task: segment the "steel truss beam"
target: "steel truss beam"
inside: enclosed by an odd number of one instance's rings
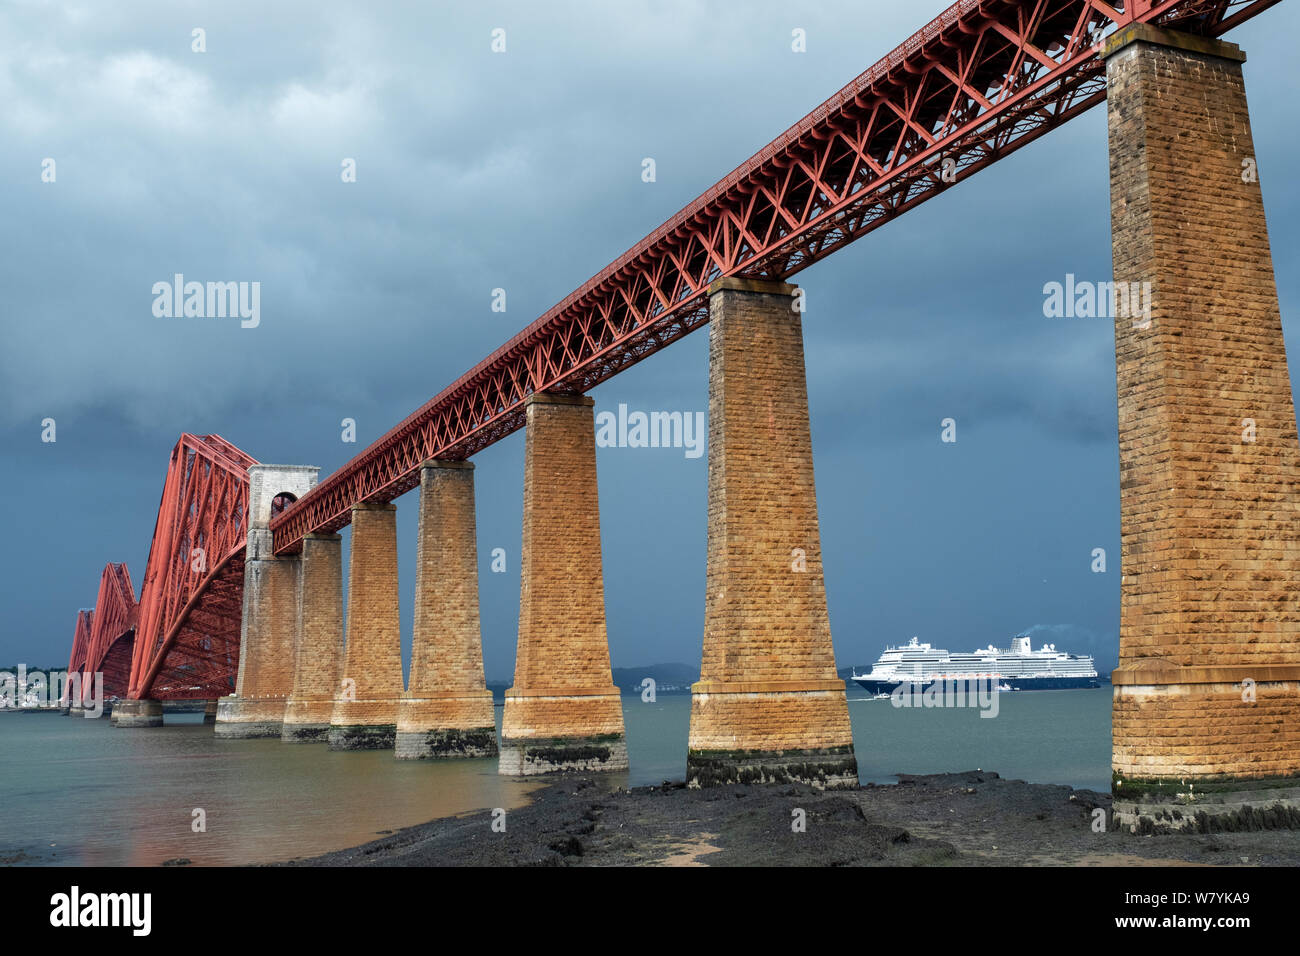
[[[93,624],[94,609],[81,609],[78,613],[67,671],[69,677],[73,674],[82,673],[85,669],[86,661],[90,643],[90,637]],[[61,705],[66,706],[70,703],[67,681],[61,699]]]
[[[137,624],[139,609],[130,575],[124,563],[108,563],[103,571],[96,601],[82,673],[83,696],[92,691],[95,672],[104,673],[104,697],[125,696],[128,690],[130,649]]]
[[[209,699],[231,694],[238,665],[242,594],[243,561],[248,525],[249,489],[248,467],[257,462],[217,435],[198,436],[184,434],[172,451],[148,560],[139,609],[139,623],[130,666],[130,698],[181,699]]]
[[[1105,70],[1097,52],[1104,36],[1136,20],[1215,37],[1279,0],[977,0],[961,0],[801,120],[272,521],[275,552],[297,551],[305,533],[337,531],[349,523],[351,506],[362,501],[388,502],[416,486],[424,459],[463,459],[523,426],[526,396],[541,390],[583,392],[707,323],[706,289],[719,276],[787,278],[1105,100]]]

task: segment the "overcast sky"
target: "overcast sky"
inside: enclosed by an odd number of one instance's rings
[[[260,461],[339,466],[943,9],[944,2],[749,2],[692,2],[404,4],[10,2],[0,9],[0,165],[4,349],[0,349],[0,488],[7,510],[0,662],[65,663],[78,608],[92,606],[104,562],[126,561],[139,589],[170,451],[181,432],[218,433]],[[816,475],[831,623],[840,664],[870,664],[885,646],[916,636],[954,650],[999,643],[1022,629],[1114,667],[1119,616],[1119,501],[1113,329],[1108,319],[1044,319],[1043,285],[1071,274],[1098,282],[1111,276],[1105,107],[1100,107],[801,274]],[[699,660],[703,622],[707,461],[672,449],[600,449],[598,459],[609,632],[614,666]],[[1293,47],[1300,11],[1281,4],[1230,35],[1247,50],[1246,79],[1288,345],[1297,354],[1297,165]],[[517,614],[524,434],[520,432],[475,456],[485,659],[489,680],[511,678]],[[597,408],[707,411],[707,335],[695,334],[594,390]],[[179,272],[191,279],[261,282],[261,321],[156,318],[151,287]],[[409,656],[417,497],[398,499],[404,638]],[[958,442],[940,442],[940,421],[957,419]],[[494,547],[507,550],[507,573],[488,571]],[[341,419],[356,419],[357,444],[341,441]],[[491,311],[492,289],[507,289],[507,312]],[[41,442],[43,418],[57,420],[57,442]],[[806,30],[807,53],[791,52],[792,29]],[[1096,547],[1108,553],[1107,573],[1089,570]],[[489,49],[495,27],[506,29],[506,53]],[[642,182],[643,158],[656,160],[657,182]],[[356,183],[341,182],[344,159],[356,160]],[[41,182],[44,159],[55,159],[56,181]],[[192,51],[194,27],[205,30],[206,52]]]

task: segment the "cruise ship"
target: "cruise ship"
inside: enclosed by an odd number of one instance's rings
[[[1040,650],[1034,651],[1028,634],[1014,636],[1009,649],[997,649],[993,645],[967,653],[953,653],[919,641],[915,636],[904,646],[887,648],[868,674],[860,675],[854,671],[851,679],[873,694],[888,694],[903,683],[925,686],[937,681],[966,680],[993,680],[1001,690],[1065,689],[1100,687],[1092,656],[1077,656],[1056,650],[1055,644],[1044,644]]]

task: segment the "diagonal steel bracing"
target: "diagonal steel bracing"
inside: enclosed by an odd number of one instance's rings
[[[386,502],[417,486],[423,460],[465,458],[523,426],[523,400],[535,390],[585,391],[707,323],[706,289],[722,275],[785,279],[1101,102],[1105,97],[1105,69],[1098,55],[1101,38],[1134,21],[1148,22],[1215,37],[1279,0],[961,0],[827,100],[272,521],[276,553],[295,551],[306,533],[336,531],[349,523],[351,505],[364,501]]]
[[[244,554],[248,527],[249,466],[257,462],[217,435],[198,436],[185,434],[172,451],[140,599],[139,619],[130,671],[130,698],[216,698],[231,693],[238,662]]]

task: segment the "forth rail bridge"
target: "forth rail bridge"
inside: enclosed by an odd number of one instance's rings
[[[787,279],[1103,101],[1107,101],[1114,287],[1151,289],[1141,321],[1121,308],[1115,322],[1121,491],[1122,581],[1119,667],[1112,676],[1115,817],[1183,827],[1194,813],[1258,815],[1300,795],[1300,451],[1262,196],[1257,177],[1240,48],[1220,37],[1279,0],[960,0],[325,480],[314,467],[261,464],[218,436],[182,435],[171,454],[139,602],[124,564],[106,566],[94,610],[79,613],[68,673],[102,674],[118,728],[160,725],[163,700],[206,699],[217,736],[328,742],[330,748],[392,748],[398,758],[497,756],[504,775],[627,767],[621,696],[612,681],[605,622],[591,388],[707,323],[710,329],[706,604],[701,680],[693,685],[686,775],[693,786],[762,779],[856,786],[857,774],[844,682],[836,676],[821,561],[801,326],[801,294]],[[500,742],[482,665],[472,455],[522,427],[526,429],[520,612],[514,685],[506,692]],[[394,498],[420,488],[412,666],[406,686],[401,663]],[[340,530],[352,525],[345,634]],[[805,549],[806,572],[791,572],[790,541]]]

